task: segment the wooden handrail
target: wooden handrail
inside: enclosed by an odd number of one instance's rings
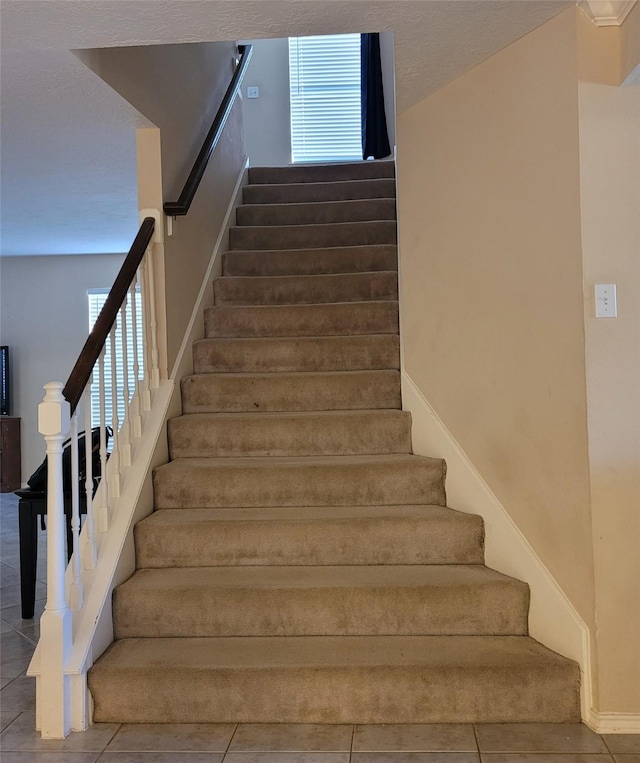
[[[164,203],[163,207],[165,214],[169,216],[181,216],[186,215],[205,171],[210,157],[220,138],[225,124],[230,113],[252,54],[252,45],[239,45],[238,49],[241,55],[239,62],[210,129],[177,201]]]
[[[63,390],[63,396],[69,402],[72,414],[82,395],[108,336],[117,318],[118,313],[126,297],[128,291],[153,235],[155,226],[155,218],[147,217],[143,222],[108,295],[101,311],[92,329],[74,366]]]
[[[72,414],[76,408],[108,336],[113,326],[131,283],[153,236],[155,220],[148,216],[144,220],[110,291],[99,315],[74,366],[63,390],[63,396],[69,402]],[[186,215],[206,169],[210,157],[220,138],[246,71],[252,52],[252,45],[239,45],[238,49],[241,55],[233,76],[181,194],[176,202],[168,202],[163,205],[164,212],[170,216]]]

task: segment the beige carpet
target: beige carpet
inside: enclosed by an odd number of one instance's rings
[[[123,723],[265,722],[298,723],[553,722],[579,721],[579,667],[527,637],[528,586],[483,566],[483,527],[480,518],[446,508],[444,461],[411,454],[410,415],[401,411],[400,392],[394,166],[390,161],[320,166],[252,169],[223,262],[223,276],[213,283],[215,305],[205,313],[206,337],[194,345],[194,374],[182,380],[183,415],[168,424],[171,461],[154,472],[155,512],[134,528],[138,571],[114,592],[113,612],[116,641],[89,671],[96,720]]]

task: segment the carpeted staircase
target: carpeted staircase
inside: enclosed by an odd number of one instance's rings
[[[365,723],[579,721],[579,667],[527,637],[528,587],[484,566],[482,519],[445,508],[445,462],[411,455],[410,415],[401,410],[400,390],[394,164],[390,162],[252,169],[223,264],[223,276],[214,282],[215,306],[206,310],[206,337],[194,345],[194,375],[182,380],[183,416],[169,422],[170,462],[154,472],[155,512],[135,527],[137,572],[114,592],[113,615],[116,641],[89,672],[96,721],[197,723],[212,722]]]

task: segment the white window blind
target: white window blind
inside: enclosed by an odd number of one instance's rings
[[[116,350],[115,354],[118,406],[118,418],[121,425],[124,418],[125,410],[125,402],[123,398],[124,380],[124,365],[121,317],[119,313],[116,325]],[[131,299],[126,307],[127,324],[127,360],[129,395],[133,395],[135,386],[134,363],[134,346]],[[113,411],[112,406],[111,344],[108,338],[106,348],[104,367],[105,371],[105,416],[107,425],[111,424]],[[107,289],[93,289],[88,292],[89,320],[89,330],[92,330],[109,293]],[[141,379],[144,373],[142,300],[139,288],[136,288],[136,319],[138,354],[139,375]],[[97,365],[91,387],[91,422],[92,428],[98,426],[100,422],[99,380],[98,380]]]
[[[361,97],[360,34],[348,34],[289,38],[290,91],[292,147],[292,162],[334,161],[362,159],[361,127]]]

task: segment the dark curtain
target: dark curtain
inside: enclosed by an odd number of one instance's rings
[[[379,33],[362,33],[361,38],[361,106],[363,159],[373,158],[378,159],[389,156],[391,152],[388,136],[384,104]]]

